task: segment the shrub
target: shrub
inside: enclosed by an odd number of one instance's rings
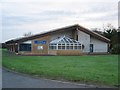
[[[120,44],[117,44],[113,46],[111,52],[114,54],[120,54]]]

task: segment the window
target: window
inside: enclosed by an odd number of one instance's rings
[[[77,46],[74,46],[75,51],[77,48]]]
[[[38,46],[37,49],[39,50],[43,50],[43,46]]]
[[[31,51],[31,44],[20,44],[19,47],[19,51]]]
[[[76,39],[78,42],[78,36],[77,34]]]
[[[49,47],[50,50],[79,50],[83,48],[81,48],[82,46],[77,40],[71,39],[67,37],[63,36],[65,37],[58,38],[50,42]]]
[[[62,50],[65,50],[65,46],[62,46]]]
[[[56,47],[57,44],[50,44],[49,47],[50,50],[56,50],[57,45]]]
[[[69,46],[66,46],[67,51],[69,48]]]
[[[78,49],[81,49],[81,46],[78,46]]]
[[[73,46],[70,46],[71,51],[73,48]]]
[[[58,46],[59,51],[61,48],[61,46]]]

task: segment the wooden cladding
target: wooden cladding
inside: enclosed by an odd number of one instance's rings
[[[37,54],[48,54],[48,48],[50,36],[47,36],[43,37],[32,40],[32,53]],[[44,44],[40,43],[42,44],[35,44],[35,42],[36,40],[41,41],[43,40],[47,42]],[[43,49],[39,49],[39,47],[43,47]]]

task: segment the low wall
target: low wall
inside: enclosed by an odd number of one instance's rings
[[[23,55],[32,54],[32,52],[24,51],[20,51],[17,53]]]
[[[27,52],[23,51],[25,52],[19,51],[18,54],[25,55],[84,55],[84,53],[80,50],[49,50],[48,53],[44,54],[38,53]]]
[[[54,55],[83,55],[82,51],[78,50],[49,50],[49,54]]]

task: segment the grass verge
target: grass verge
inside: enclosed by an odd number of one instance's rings
[[[2,56],[2,62],[3,66],[12,70],[23,73],[45,77],[53,79],[61,79],[71,81],[87,83],[100,84],[113,86],[118,84],[118,56],[116,55],[108,55],[90,56],[19,56],[11,53],[6,50],[2,50],[3,55]]]

